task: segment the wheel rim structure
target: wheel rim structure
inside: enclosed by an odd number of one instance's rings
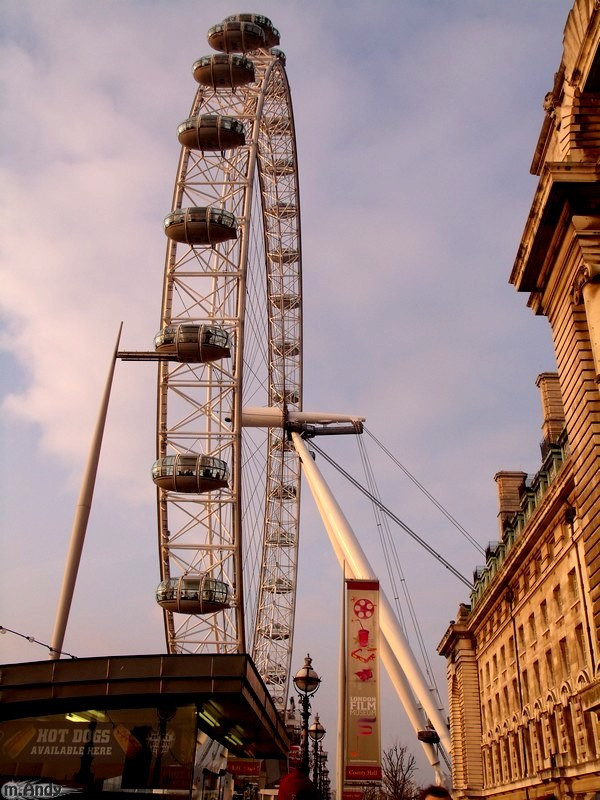
[[[289,86],[281,52],[265,46],[238,57],[229,55],[212,56],[203,84],[196,73],[198,62],[193,66],[199,86],[185,127],[197,138],[183,144],[177,171],[171,214],[164,220],[168,237],[160,331],[192,323],[222,330],[230,337],[229,357],[191,360],[169,359],[159,364],[157,418],[157,462],[173,464],[187,456],[208,456],[227,463],[230,471],[228,486],[211,491],[181,491],[182,484],[160,485],[157,491],[161,586],[199,575],[216,582],[229,593],[226,606],[210,613],[189,614],[162,603],[169,652],[245,652],[249,650],[278,708],[285,708],[294,624],[300,490],[299,460],[281,429],[242,428],[243,405],[302,409],[302,332],[300,214],[295,134]],[[234,146],[225,136],[209,146],[199,130],[205,123],[223,130],[244,125],[245,142]],[[234,87],[233,73],[236,59],[250,61],[254,68],[254,81]],[[216,77],[218,69],[230,69],[224,85]],[[235,229],[224,234],[218,224],[231,225],[234,218]],[[193,229],[196,217],[203,232],[197,237]],[[180,230],[172,235],[168,228],[171,223]]]

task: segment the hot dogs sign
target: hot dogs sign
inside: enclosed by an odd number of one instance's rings
[[[109,711],[85,711],[10,721],[0,723],[0,787],[6,779],[32,776],[75,785],[101,785],[103,781],[119,778],[121,788],[188,788],[191,783],[196,726],[195,707],[141,709],[117,709]]]
[[[344,773],[346,781],[381,781],[379,702],[379,582],[375,580],[353,580],[346,580],[346,705],[345,766]]]

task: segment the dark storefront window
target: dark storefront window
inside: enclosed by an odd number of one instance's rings
[[[125,793],[132,790],[172,790],[176,796],[182,790],[189,794],[191,787],[196,735],[196,707],[189,706],[152,708],[79,711],[48,716],[32,717],[0,723],[0,784],[31,779],[84,790],[84,796],[109,793]]]

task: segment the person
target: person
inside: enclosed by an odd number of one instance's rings
[[[316,796],[313,783],[299,768],[293,768],[291,772],[284,776],[281,780],[278,792],[278,800],[315,800]]]
[[[437,785],[430,785],[423,788],[420,793],[420,800],[452,800],[452,797],[449,791],[445,787]]]

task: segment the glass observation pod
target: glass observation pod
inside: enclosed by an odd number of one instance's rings
[[[154,342],[156,352],[161,354],[174,355],[182,362],[195,363],[207,363],[229,357],[231,353],[231,336],[223,328],[204,324],[181,323],[177,325],[167,326],[156,334]]]
[[[214,49],[224,53],[242,53],[266,47],[266,38],[263,29],[251,21],[230,20],[217,24],[210,28],[207,35],[209,45]]]
[[[298,404],[300,397],[298,391],[293,389],[287,389],[285,390],[281,387],[273,386],[273,400],[278,403],[284,403]]]
[[[216,89],[220,88],[233,89],[254,82],[255,78],[254,64],[248,59],[239,55],[218,54],[218,55],[205,56],[199,59],[194,63],[192,68],[194,79],[201,85]]]
[[[271,295],[271,304],[278,308],[289,309],[294,309],[300,307],[300,300],[298,294],[286,293],[276,294]]]
[[[272,133],[278,131],[287,132],[289,129],[290,119],[286,116],[273,116],[271,117],[267,117],[262,120],[261,126],[264,130]]]
[[[270,48],[280,44],[280,36],[279,32],[273,25],[272,21],[267,17],[263,15],[251,13],[241,13],[226,17],[222,23],[239,22],[250,22],[260,27],[263,31],[266,47]]]
[[[292,485],[279,484],[273,488],[273,489],[270,493],[270,497],[285,500],[290,500],[295,499],[297,492],[296,487]]]
[[[268,258],[273,261],[286,264],[298,261],[299,257],[299,252],[297,249],[285,248],[284,249],[268,252]]]
[[[281,356],[298,356],[300,351],[298,343],[294,340],[285,341],[274,343],[274,349],[277,354]]]
[[[279,577],[275,579],[265,582],[263,585],[264,590],[277,594],[285,594],[290,593],[293,589],[293,583],[289,578]]]
[[[274,545],[280,547],[290,547],[295,545],[296,541],[295,533],[283,530],[278,530],[267,533],[266,542],[269,545]]]
[[[232,213],[223,209],[211,207],[190,207],[174,211],[164,218],[164,227],[166,235],[176,242],[193,245],[212,245],[237,238],[236,218]]]
[[[262,170],[267,174],[277,175],[278,176],[289,175],[293,173],[295,169],[295,163],[293,158],[283,158],[281,159],[276,159],[273,161],[262,166]]]
[[[281,685],[285,682],[286,678],[286,671],[280,664],[276,664],[266,671],[264,678],[266,683],[270,684],[274,684]]]
[[[291,203],[279,202],[266,209],[268,215],[287,219],[295,216],[297,208],[295,204]]]
[[[273,436],[271,448],[274,450],[283,450],[287,452],[295,452],[295,448],[293,442],[286,437]]]
[[[271,54],[273,57],[278,59],[282,64],[284,67],[286,64],[286,57],[285,53],[281,50],[277,48],[272,48],[271,50]]]
[[[224,151],[245,145],[245,130],[243,124],[238,120],[232,117],[219,115],[205,114],[190,117],[180,124],[177,129],[178,140],[183,145],[191,149],[206,151]]]
[[[287,626],[280,623],[271,622],[267,627],[261,629],[261,634],[266,638],[277,641],[283,641],[289,639],[290,635],[290,628]]]
[[[186,493],[204,493],[228,487],[229,469],[225,461],[211,456],[195,454],[188,455],[178,454],[159,458],[152,466],[152,479],[157,486],[168,491]]]
[[[190,614],[210,614],[230,607],[229,588],[226,583],[203,574],[189,575],[178,577],[170,578],[160,583],[156,590],[156,601],[164,609],[169,611]]]

